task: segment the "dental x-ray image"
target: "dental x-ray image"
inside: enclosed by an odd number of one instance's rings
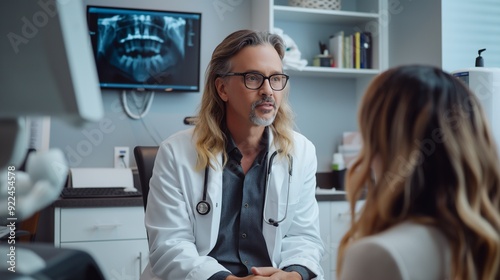
[[[93,46],[100,83],[102,88],[140,89],[170,91],[199,91],[200,24],[202,14],[165,11],[157,11],[115,8],[88,7],[88,24]]]

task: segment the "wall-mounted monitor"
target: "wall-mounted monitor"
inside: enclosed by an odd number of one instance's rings
[[[87,6],[87,20],[101,88],[107,88],[129,90],[175,91],[184,91],[195,92],[199,91],[200,63],[201,19],[201,13],[151,10],[110,7]]]

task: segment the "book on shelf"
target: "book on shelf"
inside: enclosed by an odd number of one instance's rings
[[[359,32],[355,32],[354,35],[354,40],[353,44],[354,52],[354,68],[359,69],[361,68],[360,53],[360,37],[361,33]]]
[[[373,68],[372,59],[372,37],[370,32],[355,32],[351,34],[346,34],[345,31],[339,31],[330,37],[329,42],[329,49],[330,53],[333,57],[333,63],[334,67],[340,68],[369,69]]]
[[[345,68],[353,68],[353,62],[352,64],[353,58],[352,37],[352,36],[349,35],[344,37],[345,42],[344,47],[345,45],[344,52],[344,62]]]
[[[343,31],[339,31],[334,35],[330,37],[329,41],[329,45],[330,53],[333,57],[333,67],[340,68],[344,68],[344,33]]]
[[[372,42],[371,33],[369,32],[362,32],[360,38],[360,49],[361,53],[360,54],[361,58],[360,63],[361,61],[361,65],[360,65],[362,69],[371,69],[372,67]]]

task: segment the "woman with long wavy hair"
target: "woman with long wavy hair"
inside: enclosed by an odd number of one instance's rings
[[[360,155],[349,170],[346,189],[353,216],[350,228],[341,241],[337,262],[337,272],[340,279],[422,279],[487,280],[500,279],[500,167],[498,151],[484,113],[476,96],[458,79],[435,67],[418,65],[409,65],[390,69],[375,78],[367,90],[362,100],[358,116],[363,145]],[[362,210],[355,215],[355,203],[362,198],[366,199]]]

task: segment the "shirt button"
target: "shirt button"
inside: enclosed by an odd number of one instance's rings
[[[248,261],[244,261],[244,264],[247,265],[248,263]]]
[[[246,232],[245,234],[244,232],[241,236],[243,237],[241,238],[246,238],[247,236]]]
[[[248,202],[247,204],[246,202],[244,205],[245,208],[248,208],[249,206]]]

